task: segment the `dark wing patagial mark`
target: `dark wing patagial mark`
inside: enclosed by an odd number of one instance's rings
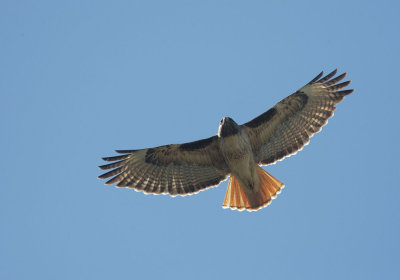
[[[307,104],[308,96],[305,94],[301,92],[298,91],[296,92],[290,96],[284,99],[280,102],[284,107],[285,109],[296,110],[300,110]],[[242,125],[249,128],[256,128],[262,125],[267,125],[268,121],[274,120],[274,115],[275,117],[278,112],[276,106],[275,106],[257,117],[254,119]],[[293,106],[293,109],[289,109],[292,108]]]
[[[154,157],[155,151],[153,148],[148,148],[150,149],[147,149],[145,156],[145,161],[146,163],[150,163],[158,165],[158,162],[156,158]]]
[[[274,108],[272,108],[260,115],[254,119],[244,124],[244,126],[252,128],[254,128],[264,123],[269,121],[276,113],[278,111]]]
[[[202,149],[213,143],[213,141],[217,140],[217,136],[213,136],[208,138],[192,142],[186,143],[179,145],[179,149],[182,151],[193,151],[198,149]]]

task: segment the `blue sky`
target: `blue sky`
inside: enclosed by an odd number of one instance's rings
[[[0,123],[1,127],[0,250],[0,279],[215,279],[398,279],[400,255],[399,123],[398,111],[400,70],[399,4],[394,1],[209,1],[1,1],[0,6]],[[240,123],[250,120],[302,86],[322,70],[328,72],[336,68],[347,73],[355,92],[340,103],[334,117],[302,152],[266,169],[287,186],[270,206],[253,214],[221,209],[227,183],[190,197],[153,196],[105,185],[97,179],[101,157],[114,155],[114,149],[135,149],[191,141],[216,135],[220,118],[228,115]]]

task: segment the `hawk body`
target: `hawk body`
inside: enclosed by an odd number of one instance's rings
[[[188,143],[167,145],[153,148],[137,150],[117,150],[121,155],[103,158],[103,160],[113,162],[99,167],[112,170],[98,177],[101,179],[110,178],[105,184],[117,184],[117,187],[127,187],[147,193],[178,195],[193,194],[218,184],[230,176],[228,187],[223,206],[240,210],[256,210],[269,204],[274,197],[280,192],[284,185],[259,166],[272,164],[301,150],[309,141],[310,137],[321,130],[333,113],[336,104],[354,90],[340,90],[348,85],[350,81],[338,83],[345,77],[345,73],[334,78],[336,70],[322,78],[322,72],[306,85],[291,95],[279,102],[272,108],[250,121],[241,125],[227,117],[221,120],[217,135],[204,139]]]
[[[250,140],[245,130],[244,130],[231,119],[226,117],[222,119],[218,135],[219,147],[223,157],[232,175],[236,177],[243,188],[249,191],[256,189],[258,191],[259,182],[256,170],[257,165],[254,158]]]

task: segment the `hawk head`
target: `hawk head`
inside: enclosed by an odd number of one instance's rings
[[[238,133],[240,128],[238,124],[232,119],[228,117],[224,117],[220,122],[218,133],[218,137],[225,137],[237,134]]]

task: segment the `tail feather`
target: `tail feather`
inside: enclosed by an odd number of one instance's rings
[[[259,177],[260,185],[258,192],[245,191],[240,185],[238,180],[233,176],[231,176],[228,184],[228,188],[226,194],[223,204],[223,208],[228,208],[235,209],[241,211],[245,210],[252,211],[256,211],[270,204],[273,199],[280,193],[282,188],[284,187],[283,183],[278,180],[271,175],[259,166],[257,172]]]

